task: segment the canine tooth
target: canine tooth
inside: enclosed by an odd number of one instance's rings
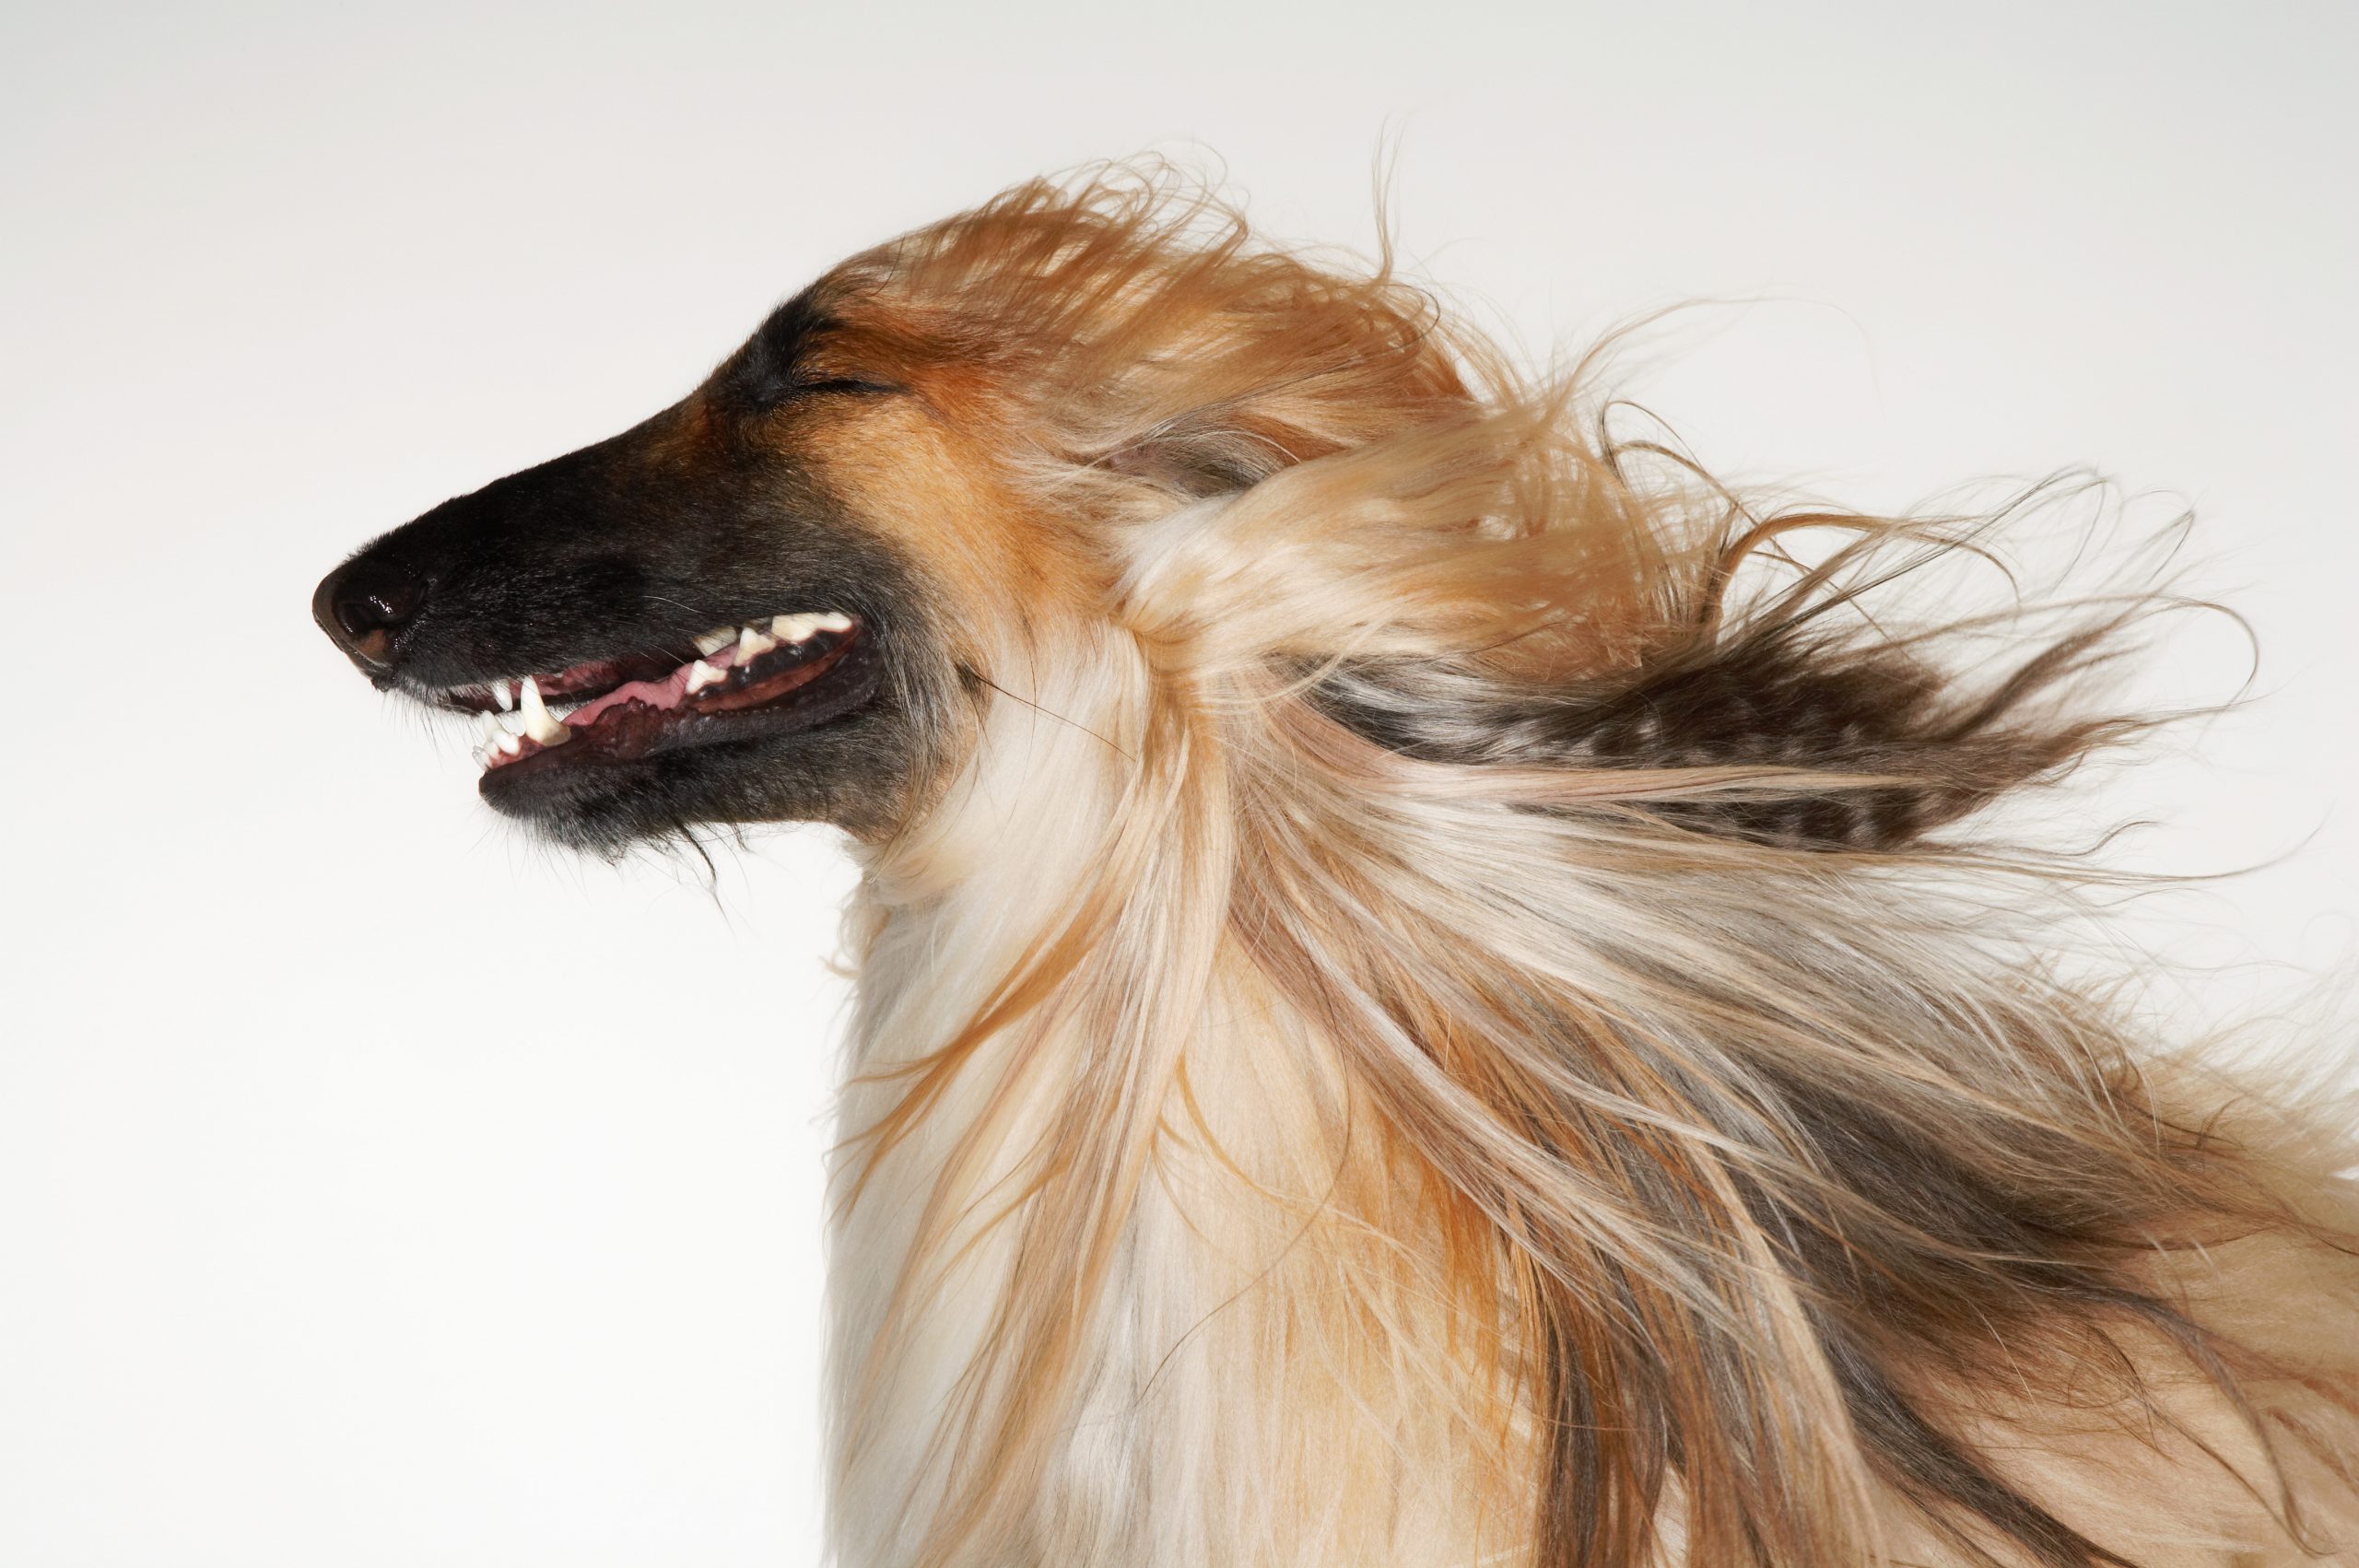
[[[799,643],[808,638],[818,628],[815,618],[799,614],[783,614],[772,618],[769,627],[779,640],[792,643]]]
[[[727,679],[724,672],[699,659],[692,664],[686,686],[687,694],[693,695],[707,685],[722,683]]]
[[[699,654],[709,657],[738,639],[738,629],[733,626],[714,628],[694,638],[694,643]]]
[[[509,683],[504,680],[497,680],[490,684],[492,694],[499,710],[503,712],[511,711],[514,706],[514,700],[510,694]]]
[[[570,731],[548,712],[534,676],[526,676],[520,692],[524,732],[543,745],[558,744],[570,738]]]
[[[758,655],[778,646],[778,640],[749,626],[741,630],[736,645],[736,661],[741,666]]]
[[[811,617],[817,629],[834,632],[841,632],[851,630],[854,623],[849,615],[835,611]]]

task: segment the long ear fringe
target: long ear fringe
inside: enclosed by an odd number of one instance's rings
[[[1492,769],[1616,770],[1631,801],[1652,800],[1663,819],[1764,842],[1867,850],[1901,848],[2029,783],[2063,778],[2085,756],[2148,732],[2158,717],[2101,709],[2109,677],[2134,664],[2158,615],[2210,609],[2159,582],[2112,582],[2035,600],[1998,564],[2008,602],[1928,618],[1927,606],[1958,591],[1959,561],[1994,561],[2014,536],[2107,498],[2105,486],[2074,474],[2039,483],[1981,516],[1877,518],[1809,506],[1757,517],[1727,491],[1634,484],[1631,451],[1585,449],[1567,429],[1577,388],[1559,385],[1492,408],[1448,414],[1406,433],[1287,468],[1240,494],[1172,514],[1129,537],[1121,613],[1169,670],[1212,683],[1260,665],[1294,669],[1327,716],[1407,758]]]

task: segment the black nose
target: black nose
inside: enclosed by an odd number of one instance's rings
[[[314,593],[312,611],[316,623],[355,662],[369,670],[387,670],[394,661],[393,643],[396,633],[417,615],[427,598],[426,581],[409,569],[364,556],[345,564],[322,580]]]

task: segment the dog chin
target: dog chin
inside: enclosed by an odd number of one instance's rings
[[[479,780],[479,794],[491,808],[541,837],[569,848],[611,859],[651,841],[687,838],[700,825],[743,826],[769,823],[827,823],[862,835],[889,826],[905,775],[905,728],[876,704],[795,730],[665,752],[641,758],[490,769]]]

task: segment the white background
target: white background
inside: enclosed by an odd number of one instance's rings
[[[2209,891],[2187,914],[2233,933],[2183,950],[2329,966],[2351,948],[2353,575],[2358,29],[2349,6],[1180,6],[1121,16],[1096,5],[789,7],[70,6],[9,0],[0,50],[0,496],[6,833],[0,872],[0,1565],[38,1568],[811,1564],[816,1551],[820,1163],[840,987],[823,967],[848,870],[826,832],[780,834],[719,869],[585,864],[522,842],[476,805],[465,751],[371,695],[307,621],[310,587],[349,547],[452,494],[623,427],[681,393],[779,298],[842,253],[1039,171],[1156,146],[1226,166],[1271,232],[1367,247],[1379,137],[1398,138],[1396,222],[1414,263],[1542,352],[1693,296],[1767,300],[1683,326],[1634,387],[1720,469],[1894,505],[1964,478],[2083,462],[2193,500],[2207,520],[2192,548],[2262,637],[2261,705],[2124,781],[2176,825],[2140,843],[2141,862],[2213,872],[2300,848],[2294,860]],[[2190,637],[2159,678],[2173,696],[2223,696],[2236,677],[2235,643]]]

